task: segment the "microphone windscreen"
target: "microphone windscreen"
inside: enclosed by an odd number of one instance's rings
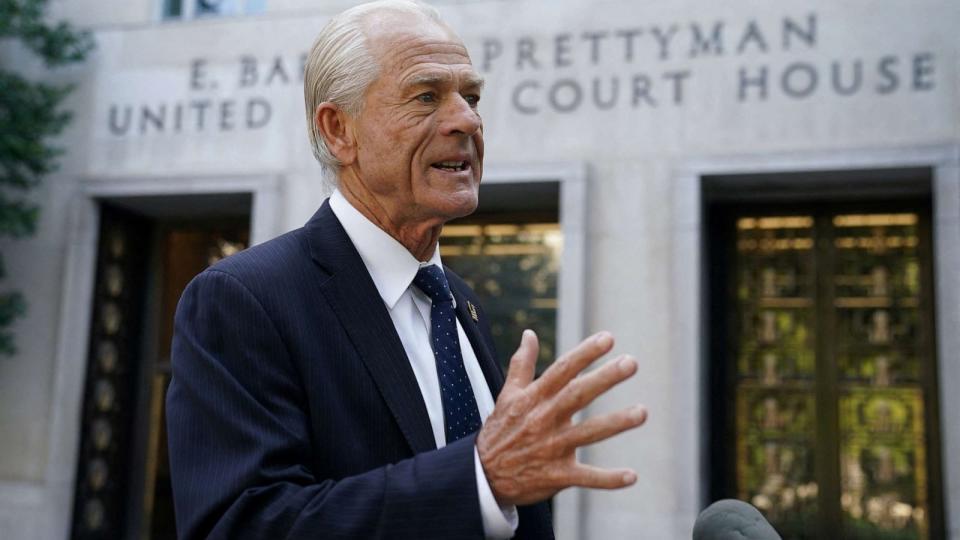
[[[713,503],[701,512],[696,521],[693,532],[692,540],[781,540],[780,536],[776,531],[755,507],[742,501],[731,499],[725,499]]]

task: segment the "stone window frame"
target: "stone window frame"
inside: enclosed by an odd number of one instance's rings
[[[222,0],[235,5],[234,9],[225,13],[216,13],[200,14],[197,10],[197,4],[203,0],[159,0],[158,5],[159,19],[164,22],[183,21],[212,18],[241,16],[265,13],[267,0]],[[171,1],[180,1],[180,14],[174,15],[169,13]]]
[[[671,206],[674,249],[671,258],[672,329],[670,338],[673,362],[672,395],[677,395],[675,415],[691,421],[675,424],[670,443],[676,456],[673,477],[682,496],[678,514],[692,523],[706,502],[707,485],[708,443],[704,434],[708,420],[700,392],[690,392],[691,388],[702,389],[705,372],[706,323],[703,236],[703,181],[708,176],[785,172],[809,172],[898,168],[929,168],[932,173],[931,183],[934,273],[937,365],[941,427],[943,506],[947,539],[960,540],[960,462],[949,458],[960,454],[960,424],[953,413],[960,409],[960,393],[950,391],[960,384],[960,362],[956,362],[956,351],[960,349],[960,145],[946,144],[933,146],[909,146],[847,150],[789,152],[696,159],[678,163],[672,174]]]

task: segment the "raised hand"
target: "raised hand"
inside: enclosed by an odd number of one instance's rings
[[[622,488],[637,482],[636,473],[629,469],[607,469],[581,464],[576,459],[576,449],[608,438],[643,424],[647,417],[646,408],[640,405],[588,419],[577,424],[573,423],[572,416],[615,385],[632,376],[637,370],[637,360],[627,355],[620,356],[591,372],[578,376],[588,366],[612,349],[614,341],[610,333],[602,332],[590,337],[559,358],[534,382],[534,375],[539,349],[537,337],[531,330],[525,330],[520,346],[511,359],[506,380],[493,410],[477,436],[477,451],[491,489],[500,504],[524,505],[544,500],[562,489],[573,486],[608,489]]]

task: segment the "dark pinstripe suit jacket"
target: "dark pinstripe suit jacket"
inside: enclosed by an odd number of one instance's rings
[[[176,314],[172,356],[173,376],[167,399],[170,461],[178,535],[183,539],[207,538],[480,538],[482,530],[473,459],[474,435],[437,451],[426,409],[410,364],[384,304],[352,243],[326,202],[304,227],[225,259],[196,277],[183,294]],[[481,310],[479,325],[467,313],[467,301],[480,305],[468,287],[447,269],[460,320],[495,397],[504,382]],[[517,538],[553,538],[549,512],[545,503],[521,508]]]

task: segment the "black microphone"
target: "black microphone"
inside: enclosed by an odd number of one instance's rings
[[[692,536],[692,540],[782,540],[780,535],[776,531],[755,507],[742,501],[731,499],[725,499],[713,503],[701,512],[695,523]]]

